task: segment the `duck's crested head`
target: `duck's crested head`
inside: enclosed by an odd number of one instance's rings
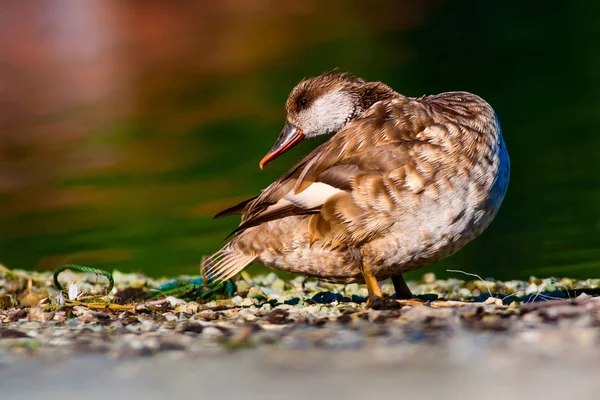
[[[367,85],[365,81],[348,73],[329,72],[319,76],[303,80],[293,89],[288,98],[286,104],[287,121],[301,130],[306,138],[336,133],[352,120],[362,113],[363,107],[361,100],[362,95]]]
[[[335,134],[360,115],[373,104],[378,101],[395,95],[394,91],[380,82],[367,82],[348,73],[334,71],[301,81],[291,92],[286,103],[286,123],[277,141],[271,150],[263,159],[260,164],[261,168],[266,164],[285,152],[304,139],[325,135]]]

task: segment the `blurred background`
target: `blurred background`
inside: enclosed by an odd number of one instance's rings
[[[307,142],[261,171],[257,164],[273,143],[284,122],[284,101],[298,80],[338,67],[369,80],[381,80],[405,95],[416,96],[452,90],[469,90],[487,99],[498,113],[512,161],[511,181],[505,202],[491,228],[456,255],[411,277],[430,271],[449,277],[445,269],[453,268],[501,279],[547,276],[598,277],[600,264],[600,74],[600,15],[596,1],[515,2],[449,1],[306,1],[242,0],[182,2],[61,0],[50,2],[5,2],[0,9],[0,262],[10,268],[49,270],[68,262],[155,275],[198,274],[200,258],[215,251],[239,221],[235,218],[212,220],[212,214],[258,192],[315,145]]]

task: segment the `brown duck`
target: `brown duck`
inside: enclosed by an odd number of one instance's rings
[[[211,279],[227,280],[255,261],[275,269],[312,276],[321,280],[341,283],[366,282],[371,302],[382,295],[378,282],[391,277],[398,299],[413,297],[401,274],[431,264],[456,252],[485,229],[496,215],[505,194],[509,179],[509,159],[497,117],[490,105],[478,96],[465,92],[451,92],[417,98],[403,96],[381,82],[366,82],[347,74],[328,73],[302,81],[293,89],[286,103],[287,121],[274,146],[260,163],[261,168],[302,140],[324,135],[331,137],[305,157],[258,195],[216,215],[242,214],[242,220],[232,240],[203,264],[203,273]]]

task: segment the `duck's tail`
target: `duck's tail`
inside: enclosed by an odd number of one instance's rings
[[[217,252],[202,262],[202,275],[209,280],[216,280],[225,281],[231,278],[235,275],[240,272],[257,258],[257,255],[252,253],[248,254],[239,250],[235,244],[235,239]]]

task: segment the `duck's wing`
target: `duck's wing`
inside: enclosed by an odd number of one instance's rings
[[[290,189],[301,172],[301,170],[312,157],[316,153],[313,151],[302,159],[287,172],[262,191],[260,195],[245,200],[233,206],[221,211],[214,216],[215,219],[227,216],[236,215],[243,215],[243,220],[255,215],[272,205],[276,204]]]
[[[268,187],[256,198],[244,205],[242,222],[236,232],[273,220],[293,215],[312,214],[310,227],[313,239],[322,238],[324,243],[340,242],[357,243],[383,233],[393,222],[398,210],[403,208],[418,207],[418,195],[427,190],[429,196],[436,197],[449,183],[439,176],[440,171],[444,171],[443,177],[465,172],[468,164],[473,162],[479,148],[491,145],[482,139],[482,131],[496,128],[492,109],[478,97],[462,91],[417,99],[400,97],[376,103],[361,116],[305,157],[287,173]]]
[[[227,216],[237,215],[242,214],[246,206],[252,201],[258,197],[259,196],[255,196],[253,197],[245,200],[233,206],[219,212],[212,218],[216,219],[221,218]]]

